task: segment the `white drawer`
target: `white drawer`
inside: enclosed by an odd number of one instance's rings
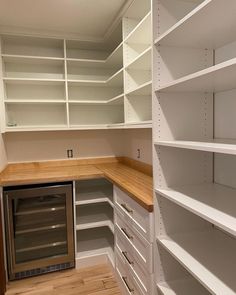
[[[122,220],[122,216],[120,216],[119,212],[115,212],[115,239],[117,240],[122,238],[124,242],[122,243],[126,243],[130,248],[130,250],[143,267],[147,269],[150,274],[153,270],[153,263],[152,256],[153,258],[152,248],[152,244],[151,244],[145,239],[140,234],[140,233],[131,228]]]
[[[119,252],[120,256],[122,256],[126,262],[128,269],[129,267],[129,272],[132,277],[135,278],[137,283],[142,290],[144,294],[148,294],[148,295],[152,294],[152,283],[153,275],[149,273],[148,269],[143,268],[142,265],[137,258],[133,255],[134,251],[131,251],[131,247],[129,247],[123,239],[119,236],[117,236],[116,241],[116,252]]]
[[[146,295],[148,294],[144,294],[137,283],[137,281],[130,275],[129,270],[126,263],[123,259],[124,258],[120,256],[118,251],[115,251],[116,267],[116,271],[122,285],[122,294],[125,293],[124,295]]]
[[[153,214],[148,212],[147,210],[142,207],[136,202],[130,198],[127,194],[118,188],[119,187],[114,186],[114,201],[115,207],[119,210],[122,215],[122,219],[124,220],[130,225],[140,232],[140,234],[144,236],[148,241],[152,242],[153,240],[153,221],[152,223]]]

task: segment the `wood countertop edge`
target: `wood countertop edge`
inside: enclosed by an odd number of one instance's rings
[[[57,176],[53,175],[53,176],[48,175],[46,176],[38,175],[33,178],[25,178],[14,180],[16,179],[7,179],[9,180],[0,179],[0,186],[7,186],[22,185],[35,184],[51,182],[70,181],[95,179],[103,177],[110,181],[117,186],[126,193],[141,206],[149,212],[153,212],[153,201],[144,199],[146,198],[142,195],[147,195],[147,192],[144,193],[135,191],[130,188],[128,184],[118,180],[113,176],[99,168],[99,166],[92,164],[88,164],[88,166],[93,167],[97,169],[96,173],[90,172],[87,174],[75,174],[67,176],[68,175]],[[138,171],[133,167],[123,164],[124,165],[129,167],[136,171]],[[87,166],[86,164],[82,166]],[[152,188],[149,189],[152,191]]]

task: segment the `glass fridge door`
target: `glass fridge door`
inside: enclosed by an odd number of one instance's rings
[[[72,186],[71,185],[59,185],[18,190],[14,190],[6,192],[8,207],[9,224],[8,228],[9,234],[9,239],[11,267],[13,272],[23,271],[27,269],[42,267],[49,265],[66,262],[70,258],[74,258],[73,225],[72,196]]]

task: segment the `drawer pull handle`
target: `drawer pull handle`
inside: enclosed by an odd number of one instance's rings
[[[122,251],[122,253],[125,258],[130,265],[131,265],[135,264],[128,258],[128,253],[126,251]]]
[[[121,228],[124,234],[125,234],[127,238],[131,240],[132,238],[133,240],[133,236],[132,236],[127,232],[126,228]]]
[[[122,277],[122,278],[130,293],[133,293],[134,291],[134,289],[130,287],[128,282],[127,277],[123,276]]]
[[[126,210],[125,211],[129,213],[130,214],[134,213],[133,212],[133,210],[128,207],[125,203],[122,203],[121,206],[122,207]]]

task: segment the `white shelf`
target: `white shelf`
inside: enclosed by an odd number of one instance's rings
[[[140,128],[152,128],[152,122],[150,119],[150,121],[134,122],[126,122],[124,127],[125,129]]]
[[[40,99],[42,100],[36,99],[32,100],[26,99],[25,100],[21,99],[7,99],[3,102],[6,104],[64,104],[66,103],[65,99],[64,101],[62,100],[56,100],[50,99],[52,100],[46,99]]]
[[[166,198],[173,202],[197,215],[206,220],[210,222],[233,235],[236,236],[236,214],[235,210],[236,206],[236,190],[228,187],[216,184],[200,184],[198,185],[188,185],[176,187],[165,189],[155,189],[156,192]]]
[[[110,205],[106,202],[104,203],[99,203],[77,206],[76,211],[76,229],[79,230],[94,228],[107,226],[108,227],[109,227],[112,232],[114,232],[113,217],[113,210]]]
[[[157,283],[157,289],[164,295],[201,295],[209,295],[209,292],[202,287],[196,280],[192,279],[181,279],[183,280],[178,280],[166,282],[163,282]]]
[[[149,81],[132,90],[126,93],[128,95],[140,96],[143,95],[151,95],[152,87],[152,81]]]
[[[91,100],[69,100],[69,104],[76,105],[80,104],[83,105],[90,105],[88,104],[95,105],[102,105],[107,104],[107,101]]]
[[[76,199],[76,204],[77,206],[91,204],[108,202],[111,207],[113,207],[113,188],[111,184],[111,186],[106,184],[103,185],[99,184],[94,184],[94,180],[89,182],[90,185],[85,186],[79,185],[82,182],[79,182],[77,190]]]
[[[90,85],[93,86],[103,86],[114,87],[122,87],[123,83],[123,68],[122,68],[106,80],[93,80],[77,79],[79,80],[73,79],[67,79],[68,83],[78,84],[82,86]]]
[[[236,289],[236,279],[235,281],[236,263],[235,253],[236,245],[235,240],[216,230],[206,232],[193,232],[186,234],[178,234],[170,236],[161,236],[157,239],[160,244],[174,257],[204,286],[212,293],[214,294],[235,295]]]
[[[193,10],[163,34],[155,40],[155,44],[157,44],[180,47],[210,48],[218,48],[235,40],[236,30],[235,16],[236,10],[236,4],[234,0],[227,1],[227,5],[223,0],[207,0],[202,3]],[[223,19],[225,21],[218,21]]]
[[[61,83],[65,83],[65,79],[49,79],[31,78],[15,78],[5,77],[4,76],[3,81],[10,84],[11,83],[31,84],[40,83],[54,83],[54,85],[61,84]]]
[[[104,254],[108,254],[113,261],[114,251],[114,239],[113,235],[109,229],[107,228],[93,228],[95,229],[90,229],[84,230],[77,235],[77,253],[76,258],[82,258],[94,256]]]
[[[236,82],[236,58],[232,59],[208,68],[186,76],[163,85],[156,89],[156,91],[165,92],[218,92],[235,88]]]
[[[55,62],[59,61],[63,62],[64,60],[64,58],[56,57],[36,56],[22,55],[21,55],[1,54],[2,57],[4,62],[38,62],[36,61],[43,62]]]
[[[116,105],[120,105],[124,103],[124,94],[121,94],[107,100],[69,100],[69,103],[72,104],[80,104],[84,105],[89,104],[87,105],[92,104],[97,105],[102,104],[100,105],[109,104]]]
[[[96,67],[107,68],[122,67],[123,55],[123,42],[116,47],[106,59],[83,59],[71,58],[67,58],[65,59],[69,62],[72,62],[83,67],[89,67],[94,68]]]
[[[117,104],[115,105],[119,104],[123,104],[124,102],[124,94],[119,94],[121,95],[118,95],[112,98],[107,101],[108,104]]]
[[[151,42],[151,28],[150,30],[151,24],[151,12],[149,12],[138,24],[130,33],[125,39],[124,42],[129,44],[133,43],[138,44],[136,43],[146,44],[150,44]]]
[[[108,129],[107,124],[100,124],[92,125],[92,124],[90,125],[86,124],[82,125],[70,124],[70,129],[77,130],[99,130]]]
[[[76,230],[80,231],[81,230],[97,228],[104,227],[110,227],[108,228],[112,231],[110,232],[114,232],[114,226],[112,222],[107,220],[108,221],[102,221],[90,222],[77,225],[76,226]]]
[[[151,69],[151,47],[149,47],[140,54],[125,67],[127,69],[141,69],[146,70]]]
[[[64,130],[68,130],[68,126],[66,125],[54,125],[40,126],[30,125],[28,126],[20,126],[8,127],[8,126],[5,128],[6,132],[14,132],[31,131],[47,131]]]
[[[180,148],[194,150],[210,152],[227,154],[236,155],[236,145],[234,140],[232,144],[231,141],[229,141],[225,140],[225,143],[222,143],[222,141],[216,142],[218,141],[213,142],[187,141],[174,140],[176,141],[158,141],[154,143],[156,145],[170,147]]]

